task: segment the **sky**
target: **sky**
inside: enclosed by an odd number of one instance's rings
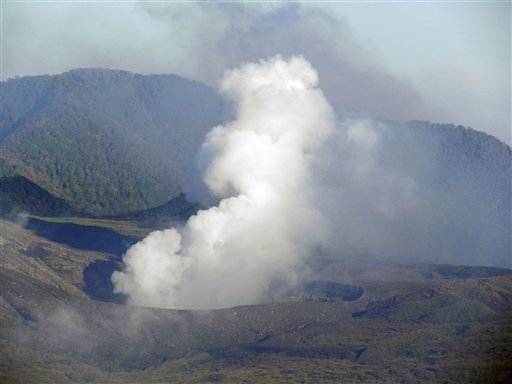
[[[36,2],[3,0],[2,4],[1,27],[1,62],[0,75],[3,80],[17,76],[60,73],[78,67],[103,67],[143,73],[173,73],[215,85],[226,69],[281,53],[285,56],[302,55],[310,61],[319,72],[321,87],[337,111],[361,113],[378,118],[397,120],[418,119],[466,125],[487,132],[511,144],[511,7],[510,2],[468,2],[456,3],[434,2],[401,3],[381,2],[260,2],[244,3],[182,2]]]

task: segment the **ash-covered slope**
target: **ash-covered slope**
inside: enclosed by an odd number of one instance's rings
[[[3,358],[0,364],[0,381],[13,383],[154,382],[198,383],[211,382],[299,382],[304,379],[321,383],[355,382],[412,383],[506,382],[512,373],[511,337],[512,283],[510,275],[459,279],[426,277],[413,266],[396,266],[386,263],[394,280],[359,280],[365,293],[354,301],[307,301],[280,302],[208,311],[179,311],[133,307],[89,300],[83,292],[87,288],[82,275],[90,263],[108,259],[106,255],[75,250],[48,242],[10,223],[0,221],[0,348]]]
[[[58,75],[25,77],[1,82],[0,121],[0,173],[4,175],[23,175],[52,193],[67,200],[77,209],[103,214],[147,208],[161,204],[180,193],[184,170],[201,143],[206,132],[226,118],[226,107],[223,100],[208,86],[173,75],[140,75],[127,72],[101,69],[78,69]]]

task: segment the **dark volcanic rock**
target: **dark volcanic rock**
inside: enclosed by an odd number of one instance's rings
[[[307,301],[334,301],[338,300],[347,301],[356,301],[364,294],[364,288],[360,286],[339,283],[328,281],[312,281],[305,284],[303,288],[303,298]]]
[[[134,237],[122,235],[115,231],[107,228],[96,226],[87,226],[70,223],[64,223],[50,222],[34,218],[30,218],[24,227],[37,235],[45,238],[51,241],[70,246],[77,249],[107,253],[119,256],[123,254],[129,246],[138,241],[138,239]]]

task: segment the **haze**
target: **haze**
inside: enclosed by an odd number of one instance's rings
[[[510,144],[510,2],[433,3],[397,4],[315,2],[246,4],[124,2],[120,3],[2,2],[2,50],[1,79],[7,79],[15,76],[58,73],[77,67],[102,67],[128,70],[141,73],[173,73],[214,84],[225,69],[277,54],[306,56],[319,72],[322,88],[336,111],[366,113],[376,118],[395,119],[419,119],[466,125],[489,133]]]

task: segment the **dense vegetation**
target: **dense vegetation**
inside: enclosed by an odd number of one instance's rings
[[[25,77],[1,83],[3,97],[0,103],[0,177],[24,176],[25,180],[47,191],[45,199],[40,199],[41,191],[25,187],[21,198],[1,197],[5,209],[16,204],[16,210],[38,215],[63,216],[68,209],[60,208],[59,204],[67,205],[74,215],[136,222],[135,230],[166,227],[193,214],[198,209],[183,198],[183,179],[208,130],[227,118],[230,107],[215,91],[205,85],[170,75],[146,76],[111,70],[81,69],[54,76]],[[510,253],[512,152],[508,146],[490,135],[460,126],[413,121],[404,123],[373,124],[381,139],[373,153],[376,169],[360,190],[347,190],[344,178],[336,181],[337,171],[319,176],[333,179],[337,189],[330,202],[328,194],[317,196],[319,207],[340,206],[336,198],[350,206],[340,218],[357,215],[369,219],[352,221],[350,229],[343,221],[333,225],[352,231],[369,234],[389,229],[390,247],[387,251],[378,240],[373,245],[371,236],[364,242],[362,252],[407,258],[413,253],[416,260],[432,260],[444,263],[468,263],[510,267]],[[363,200],[377,201],[377,206],[397,208],[393,219]],[[58,205],[49,202],[60,198]],[[341,143],[336,149],[344,150]]]
[[[70,206],[62,199],[56,197],[24,177],[20,176],[8,176],[6,177],[0,177],[0,215],[7,215],[19,213],[29,213],[46,216],[57,215],[64,215],[72,213]]]
[[[55,195],[68,201],[77,210],[103,214],[138,210],[162,204],[180,193],[184,169],[188,166],[205,134],[210,128],[224,120],[227,108],[223,100],[208,86],[172,75],[156,75],[144,76],[121,71],[97,69],[79,69],[55,76],[26,77],[1,83],[3,97],[0,102],[0,176],[17,174],[24,176]]]

